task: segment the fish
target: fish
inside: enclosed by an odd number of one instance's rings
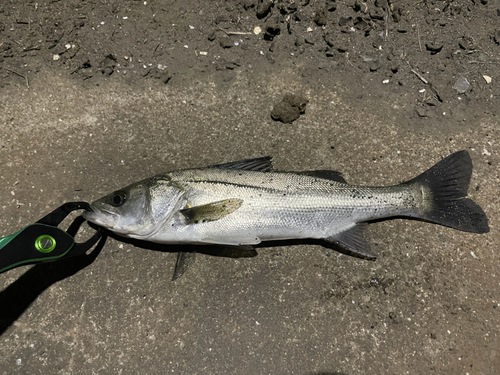
[[[295,172],[274,171],[271,157],[248,159],[205,167],[180,170],[157,175],[131,184],[95,201],[83,215],[86,220],[124,237],[164,244],[195,244],[246,247],[250,249],[264,241],[308,239],[321,240],[342,252],[372,261],[377,258],[362,234],[368,223],[375,220],[401,217],[425,221],[471,233],[489,233],[488,219],[481,207],[467,197],[473,167],[469,153],[464,150],[451,154],[415,178],[397,185],[372,187],[348,185],[340,172],[329,170],[319,170]],[[184,252],[178,255],[175,277],[185,271],[195,259]]]

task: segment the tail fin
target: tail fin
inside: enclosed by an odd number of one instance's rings
[[[466,198],[472,171],[472,162],[468,152],[464,150],[452,154],[441,161],[422,174],[406,183],[407,184],[417,184],[424,187],[430,193],[425,204],[426,208],[415,216],[421,219],[457,229],[463,231],[477,233],[485,233],[489,232],[488,220],[482,209],[470,199]]]

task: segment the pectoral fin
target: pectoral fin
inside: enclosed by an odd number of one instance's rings
[[[238,209],[242,204],[244,200],[234,198],[224,200],[210,203],[203,205],[193,207],[185,208],[179,212],[187,219],[188,224],[195,224],[218,220],[232,213]]]
[[[370,250],[370,245],[366,241],[363,235],[363,228],[368,225],[365,223],[360,223],[349,229],[336,235],[331,237],[325,238],[325,241],[329,242],[337,246],[342,250],[341,252],[345,253],[352,256],[358,257],[363,259],[374,260],[377,258],[377,255]]]

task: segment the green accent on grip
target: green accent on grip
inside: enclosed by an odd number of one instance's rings
[[[5,246],[21,232],[25,229],[24,228],[15,233],[2,238],[0,238],[0,249],[1,249]]]
[[[56,240],[52,236],[44,234],[44,235],[39,236],[35,241],[35,248],[40,252],[45,253],[49,253],[55,249],[56,245]]]

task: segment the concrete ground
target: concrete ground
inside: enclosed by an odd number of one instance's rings
[[[144,373],[221,374],[330,374],[379,373],[496,374],[500,365],[500,278],[499,191],[500,136],[496,114],[479,107],[461,107],[467,122],[441,117],[440,128],[409,116],[404,107],[413,99],[390,90],[381,95],[382,82],[354,76],[335,83],[325,70],[323,79],[309,80],[301,76],[308,64],[291,60],[259,70],[241,69],[229,81],[217,78],[218,72],[175,78],[165,86],[146,81],[134,85],[118,80],[103,80],[99,85],[82,83],[56,70],[41,68],[27,88],[24,81],[0,88],[0,236],[11,234],[67,201],[91,201],[132,182],[168,170],[207,165],[272,154],[276,170],[330,169],[342,171],[348,183],[366,185],[393,185],[414,177],[454,151],[469,150],[474,166],[469,195],[486,211],[491,231],[482,235],[465,233],[429,223],[399,219],[369,224],[366,237],[379,257],[373,262],[353,258],[315,244],[294,244],[259,248],[257,257],[241,258],[198,254],[196,262],[179,280],[171,281],[178,248],[149,249],[109,236],[97,257],[16,268],[0,275],[0,374],[123,374]],[[308,98],[306,113],[290,125],[271,120],[271,108],[288,92],[300,93]],[[420,81],[409,72],[410,92],[418,93]],[[88,237],[94,231],[85,224],[77,239]],[[362,96],[352,94],[352,86],[365,90]]]

